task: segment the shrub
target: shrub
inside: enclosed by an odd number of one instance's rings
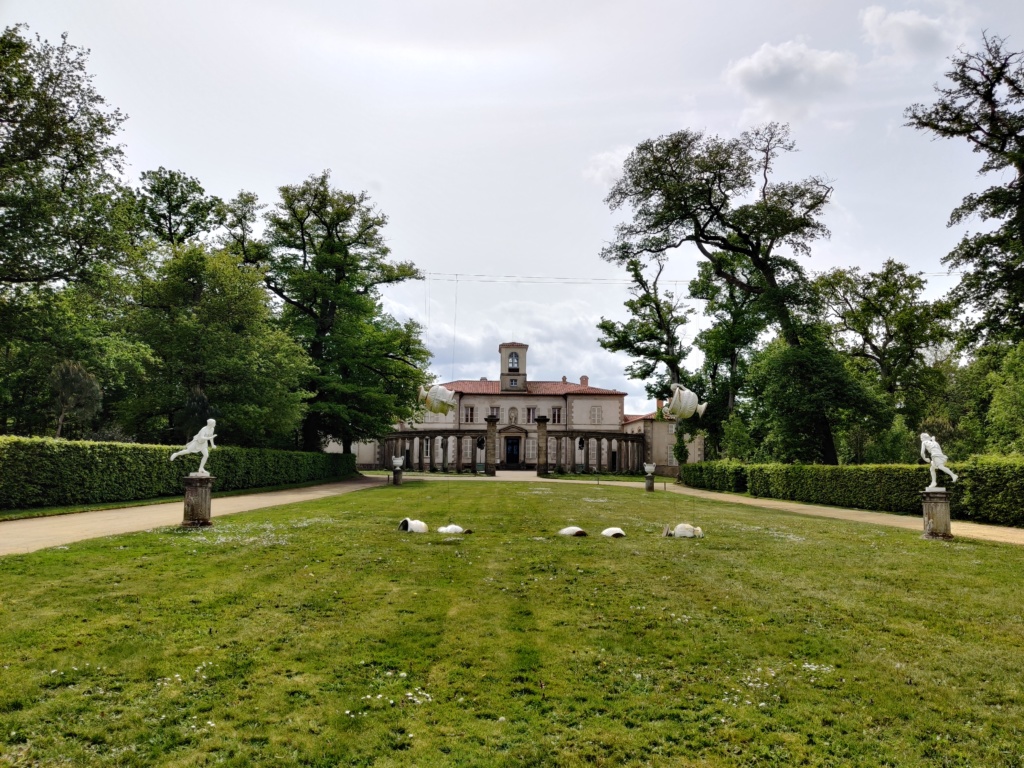
[[[861,465],[741,464],[729,461],[712,461],[681,467],[681,476],[685,484],[695,487],[723,491],[748,491],[753,496],[919,516],[922,511],[920,494],[931,481],[927,465]],[[951,517],[958,519],[1024,527],[1024,457],[982,456],[950,467],[960,475],[958,483],[945,482],[950,494]]]
[[[175,448],[167,446],[56,440],[49,438],[22,438],[0,437],[0,509],[19,509],[35,507],[131,501],[183,494],[182,476],[198,467],[198,456],[185,456],[173,463],[168,460]],[[261,449],[246,449],[229,446],[212,450],[206,467],[216,479],[214,490],[223,491],[324,480],[337,480],[355,473],[354,455],[297,452]]]
[[[747,490],[747,465],[735,460],[723,460],[701,462],[680,465],[680,477],[684,484],[693,487],[719,491],[742,493]]]

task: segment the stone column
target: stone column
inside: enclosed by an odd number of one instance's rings
[[[596,459],[596,471],[599,475],[603,470],[603,444],[604,440],[602,437],[598,437],[596,441],[596,450],[597,454]]]
[[[652,420],[644,420],[643,425],[644,449],[644,463],[656,463],[653,453],[653,435],[655,422]],[[671,445],[669,449],[671,452]]]
[[[462,456],[464,438],[461,434],[454,439],[456,440],[455,447],[455,473],[462,473],[462,463],[463,465]]]
[[[430,434],[427,439],[430,441],[429,458],[429,464],[428,468],[431,473],[435,471],[436,454],[437,450],[437,442],[435,434]]]
[[[922,494],[924,539],[952,539],[950,517],[949,494],[944,490],[925,490]]]
[[[548,442],[547,429],[548,417],[544,416],[536,416],[537,428],[537,443],[538,447],[537,460],[537,476],[546,476],[548,473]]]
[[[449,436],[442,436],[441,440],[442,462],[442,471],[447,473],[449,466],[448,454],[449,440]]]
[[[484,418],[487,425],[487,430],[485,452],[485,475],[490,476],[496,476],[497,436],[497,425],[499,418],[498,416],[488,416]]]
[[[418,468],[420,472],[424,472],[425,460],[424,454],[425,452],[425,437],[422,435],[418,435]]]
[[[195,474],[184,477],[184,518],[181,525],[187,527],[202,527],[212,525],[211,516],[211,497],[212,483],[215,478],[210,475],[200,475]]]

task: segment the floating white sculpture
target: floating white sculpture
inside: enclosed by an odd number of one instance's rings
[[[559,535],[568,536],[586,536],[588,535],[586,531],[576,526],[570,526],[560,530],[558,533]]]
[[[419,389],[419,402],[423,404],[427,411],[434,413],[447,414],[456,406],[456,397],[455,393],[440,385],[434,385],[428,390],[421,386]]]
[[[206,476],[210,474],[205,469],[205,464],[209,456],[209,449],[217,448],[213,441],[216,436],[215,431],[215,419],[209,419],[206,424],[183,449],[172,454],[170,458],[172,462],[180,456],[193,453],[200,453],[202,457],[198,470],[191,474],[197,476]]]
[[[708,403],[699,404],[697,395],[681,384],[674,383],[671,385],[672,396],[668,404],[663,407],[662,412],[664,418],[684,419],[689,418],[696,412],[698,417],[702,416]]]
[[[611,527],[602,531],[602,536],[617,538],[625,537],[626,535],[624,531],[620,528],[616,527]]]
[[[958,476],[944,465],[947,459],[936,439],[927,433],[921,433],[921,460],[929,461],[930,456],[930,470],[931,484],[925,491],[945,491],[944,487],[937,486],[937,470],[944,472],[956,483]]]
[[[428,527],[424,522],[417,520],[413,520],[409,518],[405,518],[400,522],[398,529],[400,531],[416,533],[428,533]]]

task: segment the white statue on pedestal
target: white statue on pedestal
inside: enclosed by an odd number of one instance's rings
[[[930,456],[930,468],[931,484],[925,491],[942,491],[946,489],[937,486],[937,470],[944,472],[956,483],[958,476],[945,466],[946,457],[937,441],[927,433],[921,433],[921,460],[929,461]]]
[[[661,411],[664,418],[684,419],[689,418],[696,412],[698,417],[702,416],[708,403],[699,404],[697,395],[681,384],[675,383],[671,384],[672,396],[669,402]]]
[[[215,431],[215,419],[209,419],[206,424],[183,449],[172,454],[169,461],[174,461],[178,456],[199,452],[202,456],[198,471],[192,475],[209,475],[204,467],[209,455],[209,449],[217,448],[213,441],[216,436]]]
[[[456,405],[456,397],[455,393],[440,385],[434,385],[428,390],[421,386],[419,389],[419,402],[424,404],[426,410],[433,413],[448,414]]]

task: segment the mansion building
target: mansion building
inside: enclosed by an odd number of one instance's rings
[[[382,440],[355,445],[358,469],[391,468],[394,457],[403,456],[405,468],[424,470],[436,469],[493,473],[497,469],[536,469],[541,475],[549,471],[576,472],[643,472],[644,463],[656,463],[659,474],[674,474],[676,465],[672,450],[675,440],[675,421],[661,419],[658,413],[631,415],[624,413],[625,392],[592,386],[585,375],[578,381],[532,381],[528,375],[528,345],[511,341],[499,345],[500,371],[497,379],[461,380],[441,384],[455,395],[455,406],[448,414],[424,413],[421,420],[396,425],[394,432]],[[689,443],[689,462],[703,460],[703,440],[699,437]],[[341,450],[332,444],[327,450]]]

